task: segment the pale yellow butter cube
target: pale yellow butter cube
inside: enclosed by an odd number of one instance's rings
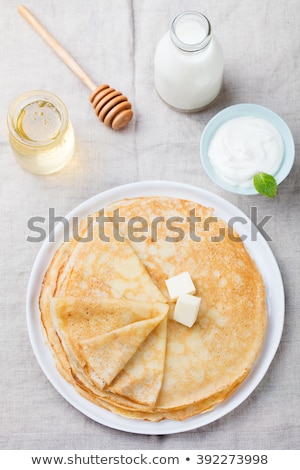
[[[197,318],[201,301],[201,298],[192,295],[186,294],[182,294],[177,300],[175,307],[173,318],[176,321],[188,327],[192,327],[194,324]]]
[[[171,278],[170,278],[165,281],[168,290],[169,296],[171,301],[175,301],[178,297],[184,294],[194,294],[196,291],[194,284],[188,272],[183,272]]]

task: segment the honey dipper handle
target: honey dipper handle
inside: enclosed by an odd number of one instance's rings
[[[21,5],[17,8],[19,12],[23,17],[33,28],[44,40],[56,53],[65,64],[75,73],[89,89],[93,91],[98,87],[73,58],[62,46],[31,13],[25,6]]]

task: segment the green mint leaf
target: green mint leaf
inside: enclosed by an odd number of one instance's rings
[[[260,172],[255,175],[253,179],[254,186],[258,193],[268,197],[270,198],[274,198],[276,196],[277,192],[277,184],[276,180],[273,176],[263,172]]]

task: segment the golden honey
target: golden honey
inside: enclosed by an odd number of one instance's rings
[[[55,95],[47,91],[32,91],[24,94],[17,98],[11,105],[8,112],[8,123],[10,143],[14,154],[19,164],[25,169],[33,173],[40,174],[51,174],[63,168],[72,157],[75,149],[75,141],[73,128],[69,118],[67,109],[63,102]]]

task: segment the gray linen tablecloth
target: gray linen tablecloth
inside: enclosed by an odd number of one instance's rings
[[[123,91],[133,103],[135,115],[129,126],[121,132],[114,132],[99,124],[89,103],[89,91],[58,58],[17,13],[18,1],[0,0],[0,88],[1,244],[0,405],[0,448],[8,449],[299,449],[300,438],[299,369],[300,358],[299,221],[299,195],[300,53],[300,4],[298,0],[226,0],[188,0],[91,0],[84,2],[77,0],[28,1],[26,5],[65,46],[98,84],[106,82]],[[146,180],[167,180],[187,183],[210,190],[232,202],[249,216],[252,205],[258,208],[259,217],[271,216],[266,228],[271,240],[269,244],[278,262],[284,280],[286,299],[286,315],[282,340],[276,355],[266,375],[250,397],[233,411],[217,421],[189,432],[162,436],[134,435],[98,424],[75,409],[54,389],[40,368],[33,353],[27,332],[25,304],[27,284],[35,258],[41,247],[41,243],[29,243],[27,222],[33,215],[48,218],[49,208],[55,208],[55,213],[62,216],[93,195],[122,184]],[[296,159],[291,174],[280,186],[278,196],[272,200],[259,196],[240,196],[224,191],[211,182],[203,170],[199,156],[199,138],[208,120],[224,107],[243,102],[264,105],[281,115],[290,127],[296,143]],[[193,115],[179,113],[170,109],[157,96],[153,82],[153,57],[156,44],[176,15],[187,9],[200,10],[209,17],[214,31],[222,43],[225,56],[225,74],[222,92],[214,104],[205,111]],[[76,135],[76,153],[72,162],[57,174],[45,177],[33,175],[23,170],[15,161],[8,142],[6,116],[9,103],[20,94],[31,89],[47,89],[59,95],[67,105]]]

